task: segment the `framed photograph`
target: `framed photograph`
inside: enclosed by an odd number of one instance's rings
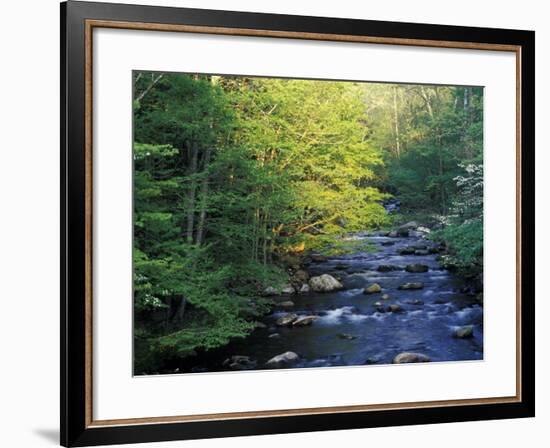
[[[67,447],[534,416],[534,32],[522,31],[68,1],[61,5],[62,116],[61,121],[62,224],[61,315],[61,444]]]

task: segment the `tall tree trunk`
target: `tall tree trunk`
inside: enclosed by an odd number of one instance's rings
[[[257,259],[258,232],[259,207],[255,206],[253,212],[252,211],[251,222],[252,222],[251,227],[251,256],[252,260],[256,261]]]
[[[400,136],[398,116],[397,101],[397,93],[398,87],[394,85],[393,92],[393,106],[394,120],[395,142],[396,155],[398,159],[400,156]]]
[[[431,101],[424,87],[425,86],[420,86],[420,89],[421,95],[424,101],[428,111],[430,117],[433,121],[434,116]]]
[[[263,223],[263,248],[262,246],[263,262],[264,266],[267,265],[268,245],[268,226],[269,214],[267,211],[264,216]]]
[[[445,186],[442,179],[443,179],[443,175],[444,171],[443,167],[442,150],[441,145],[439,148],[439,166],[440,184],[441,206],[441,210],[442,214],[446,214],[446,201]]]
[[[207,148],[204,155],[203,166],[204,177],[202,180],[200,195],[200,205],[199,220],[197,230],[196,241],[199,246],[204,242],[205,226],[207,211],[206,209],[207,205],[207,199],[209,188],[209,177],[207,171],[209,167],[212,149]]]
[[[195,209],[196,184],[196,180],[192,178],[189,188],[187,198],[187,220],[186,239],[188,243],[193,243],[193,237],[195,214],[194,207]],[[198,151],[198,144],[195,142],[193,142],[191,148],[191,158],[189,170],[189,175],[193,176],[197,173]]]
[[[170,323],[175,324],[180,324],[183,320],[185,312],[186,305],[186,301],[185,297],[181,296],[182,297],[175,297],[171,299],[169,312],[170,318]]]
[[[464,156],[469,160],[472,156],[472,149],[468,140],[468,130],[471,124],[471,106],[473,93],[472,88],[466,87],[464,88],[463,111],[463,130],[462,137]]]
[[[437,128],[437,141],[439,164],[439,177],[440,187],[441,209],[441,213],[443,216],[446,212],[446,201],[445,186],[443,182],[444,167],[443,158],[443,147],[442,143],[441,130]]]
[[[150,84],[140,93],[136,95],[136,97],[135,101],[140,102],[151,90],[163,77],[163,74],[160,74],[155,77],[153,73]],[[136,83],[141,77],[141,72],[136,79]]]

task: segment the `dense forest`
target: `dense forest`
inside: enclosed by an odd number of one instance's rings
[[[441,263],[468,278],[478,278],[482,272],[483,236],[483,89],[476,87],[408,85],[134,72],[134,247],[135,373],[156,373],[167,360],[192,356],[212,350],[248,336],[273,304],[265,289],[283,290],[305,257],[315,254],[331,255],[353,250],[354,240],[345,237],[357,231],[388,230],[414,219],[432,230],[429,238],[446,246]],[[389,203],[400,204],[397,212],[389,214],[384,206]]]

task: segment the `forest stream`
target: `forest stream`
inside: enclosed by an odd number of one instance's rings
[[[442,268],[438,262],[435,244],[420,236],[389,237],[377,232],[353,234],[349,237],[361,242],[353,254],[329,257],[309,264],[307,270],[311,276],[328,274],[340,280],[344,288],[336,291],[276,296],[273,301],[285,307],[275,306],[274,311],[263,319],[262,324],[246,339],[232,343],[223,350],[204,359],[190,370],[195,372],[225,370],[231,365],[234,370],[274,368],[268,361],[276,356],[290,351],[299,355],[299,359],[284,367],[317,367],[392,363],[396,355],[403,352],[421,353],[433,361],[479,360],[483,358],[483,308],[462,278]],[[282,326],[277,324],[278,320],[288,314],[315,317],[310,324],[302,326]],[[375,283],[381,286],[382,291],[366,295],[363,289]],[[421,289],[398,289],[406,283],[422,283]],[[409,265],[421,266],[426,272],[409,272],[404,269]],[[377,251],[367,250],[374,245]]]
[[[483,87],[401,84],[135,71],[133,75],[133,213],[134,371],[136,375],[398,363],[483,360]]]

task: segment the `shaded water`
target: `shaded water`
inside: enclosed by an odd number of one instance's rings
[[[311,263],[307,268],[311,276],[328,273],[341,280],[345,288],[340,291],[276,297],[277,302],[292,300],[296,305],[290,310],[276,310],[262,321],[267,327],[258,329],[245,340],[234,343],[200,366],[196,366],[192,371],[227,370],[221,363],[230,355],[248,355],[256,364],[255,369],[269,368],[264,364],[274,356],[291,350],[300,355],[300,361],[291,367],[315,367],[390,363],[397,354],[406,351],[419,352],[429,356],[434,361],[478,360],[483,358],[483,308],[474,297],[463,292],[465,285],[461,278],[441,268],[436,260],[437,254],[419,255],[399,255],[398,250],[408,246],[430,244],[418,237],[405,237],[393,238],[360,234],[353,237],[365,244],[376,245],[376,253],[360,249],[355,254],[329,258],[327,262]],[[276,327],[276,319],[289,312],[304,315],[319,315],[310,327]],[[417,263],[427,265],[430,269],[424,273],[410,273],[403,270],[380,272],[376,270],[379,265],[404,266]],[[472,325],[474,330],[473,338],[463,339],[453,337],[453,333],[459,326]],[[385,309],[391,304],[400,304],[402,313],[378,312],[375,302],[382,302]],[[398,290],[399,286],[407,282],[422,282],[425,288],[417,290]],[[362,288],[376,282],[383,288],[381,293],[365,295]],[[385,301],[381,299],[383,293],[391,297]]]

